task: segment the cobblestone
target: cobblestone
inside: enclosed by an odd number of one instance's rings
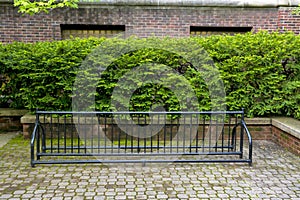
[[[254,160],[252,168],[246,164],[221,164],[193,163],[177,164],[171,163],[165,167],[156,167],[155,165],[137,166],[105,166],[100,164],[94,165],[39,165],[35,168],[31,168],[29,155],[28,140],[22,141],[18,138],[12,140],[0,149],[0,199],[59,199],[63,200],[72,199],[172,199],[268,199],[300,199],[300,157],[284,150],[273,143],[265,141],[254,141]]]

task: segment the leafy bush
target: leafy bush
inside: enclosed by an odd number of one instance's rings
[[[260,32],[256,34],[249,33],[244,35],[228,36],[214,36],[207,38],[197,40],[208,52],[212,57],[220,71],[226,89],[227,103],[228,109],[235,110],[245,106],[248,116],[285,115],[300,118],[300,67],[299,63],[300,55],[300,37],[290,33],[274,33]]]
[[[98,40],[94,39],[82,39],[84,40],[74,39],[76,40],[49,42],[39,42],[34,44],[14,43],[5,45],[1,45],[0,49],[0,72],[6,79],[2,81],[1,94],[2,96],[1,101],[6,101],[10,100],[12,102],[10,106],[16,108],[27,108],[32,110],[36,108],[47,110],[67,110],[71,109],[71,104],[72,86],[76,75],[76,71],[82,61],[91,51],[95,46],[101,43],[103,39]]]
[[[162,109],[170,111],[183,110],[207,110],[210,108],[209,91],[202,77],[201,71],[196,69],[199,65],[204,67],[205,62],[209,61],[213,62],[200,46],[195,43],[191,43],[190,39],[173,39],[169,38],[161,39],[156,38],[146,39],[130,38],[126,40],[115,39],[107,40],[101,44],[101,47],[93,51],[82,64],[75,86],[75,97],[78,102],[76,104],[79,110],[86,110],[90,108],[95,108],[102,111],[119,110],[123,110],[148,111],[152,108],[158,106]],[[191,91],[196,91],[200,101],[200,107],[193,100],[193,93],[188,90],[187,85],[191,86]],[[193,61],[194,67],[187,58],[194,56],[196,54],[199,59]],[[80,97],[85,94],[92,94],[88,99]],[[191,99],[191,102],[185,102],[186,99]],[[119,94],[115,91],[121,91]],[[192,108],[197,107],[197,109]]]
[[[232,36],[213,36],[201,38],[168,39],[149,38],[158,44],[158,48],[138,48],[146,39],[135,40],[131,38],[127,40],[119,39],[79,39],[49,42],[41,42],[32,44],[16,43],[0,45],[0,74],[1,94],[0,105],[9,101],[11,107],[20,108],[51,110],[72,110],[72,96],[81,95],[75,91],[88,92],[84,95],[95,97],[96,104],[90,105],[98,110],[111,110],[111,95],[116,85],[126,92],[126,87],[118,86],[118,80],[132,69],[145,64],[154,63],[159,64],[152,70],[160,70],[159,66],[169,66],[178,72],[184,68],[183,76],[190,82],[197,96],[200,110],[209,110],[220,101],[212,102],[210,90],[215,83],[206,81],[202,72],[206,69],[194,70],[196,66],[192,66],[189,61],[184,58],[185,54],[178,54],[162,50],[159,43],[188,45],[192,43],[203,47],[211,57],[220,74],[223,81],[226,94],[226,104],[228,110],[238,110],[244,107],[249,117],[257,116],[280,115],[291,116],[300,119],[300,37],[291,33],[274,33],[260,32],[255,34],[251,33]],[[130,110],[148,110],[152,107],[161,105],[167,110],[174,110],[185,109],[179,104],[180,99],[169,88],[156,84],[143,83],[137,79],[131,78],[132,82],[139,86],[134,92],[130,100]],[[121,54],[118,59],[106,58],[111,61],[106,71],[94,71],[96,68],[103,65],[103,56],[97,56],[91,52],[100,45],[106,51],[113,51],[115,47],[134,42],[139,41],[135,44],[131,44],[138,50]],[[72,88],[77,74],[82,75],[82,81],[87,80],[94,84],[95,91],[91,92],[87,87]],[[190,52],[196,57],[203,54],[200,47],[198,52]],[[202,64],[209,63],[209,59],[200,56],[198,60],[203,60]],[[81,68],[82,64],[92,66],[92,70]],[[123,102],[120,98],[117,102],[122,106]],[[101,72],[101,81],[97,74]]]

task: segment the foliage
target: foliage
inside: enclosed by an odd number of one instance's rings
[[[71,110],[72,96],[77,95],[76,90],[86,90],[86,95],[95,96],[96,104],[92,106],[98,110],[112,110],[111,103],[111,97],[113,90],[117,85],[119,79],[131,70],[144,64],[157,63],[152,72],[159,71],[161,66],[166,65],[178,72],[184,67],[186,67],[183,75],[192,86],[198,98],[199,110],[210,110],[214,103],[211,99],[209,86],[214,84],[206,81],[202,71],[196,70],[184,56],[154,48],[146,48],[122,54],[119,58],[112,61],[106,70],[102,72],[101,79],[93,72],[80,67],[84,62],[93,66],[101,66],[102,58],[93,56],[92,50],[101,44],[104,50],[109,52],[109,47],[121,46],[125,43],[136,41],[132,39],[91,39],[77,39],[62,41],[42,42],[31,44],[20,43],[4,44],[0,45],[0,72],[2,79],[0,86],[1,103],[11,101],[10,106],[16,108],[27,108],[33,110],[37,107],[44,110]],[[226,93],[226,104],[228,110],[238,110],[245,108],[248,117],[259,116],[280,115],[291,116],[300,119],[300,36],[289,33],[274,33],[260,32],[255,34],[251,33],[226,36],[197,37],[186,39],[163,39],[175,43],[189,44],[192,42],[203,47],[213,60],[223,80]],[[180,99],[169,88],[156,84],[144,83],[137,78],[129,78],[134,84],[140,86],[134,91],[130,101],[130,110],[148,110],[155,106],[163,106],[165,110],[177,110],[182,109],[179,104]],[[85,88],[73,88],[75,77],[80,73],[87,75],[87,80],[96,80],[93,86],[97,89],[92,93]],[[149,38],[159,44],[162,39]],[[125,93],[127,89],[121,85],[120,87]],[[125,102],[119,99],[120,105]],[[141,43],[147,39],[140,39]],[[200,55],[196,51],[194,55]],[[71,92],[75,89],[75,93]]]
[[[249,33],[244,35],[228,36],[215,36],[199,40],[199,42],[208,52],[212,57],[220,71],[225,86],[228,109],[233,110],[239,109],[242,107],[246,108],[248,116],[285,115],[300,118],[300,100],[299,96],[300,86],[299,82],[300,78],[299,52],[300,44],[300,37],[290,33],[280,34],[282,33],[273,33],[261,32],[256,34]]]
[[[54,0],[40,0],[42,1],[36,0],[14,0],[14,6],[17,7],[19,12],[24,13],[31,15],[32,15],[43,12],[48,13],[49,13],[49,10],[66,7],[74,8],[78,8],[78,4],[79,0],[64,0],[60,1]]]
[[[81,99],[77,104],[78,109],[83,110],[90,108],[104,111],[119,110],[129,110],[148,111],[156,106],[169,111],[189,109],[193,109],[196,105],[198,111],[197,102],[185,102],[184,99],[192,99],[193,93],[188,90],[186,86],[191,85],[198,95],[201,105],[200,110],[206,110],[210,108],[210,104],[208,91],[200,72],[186,60],[187,54],[196,54],[199,59],[193,64],[200,65],[208,59],[212,61],[207,54],[200,55],[204,50],[198,45],[193,45],[198,47],[192,50],[191,40],[187,39],[173,39],[169,38],[161,39],[157,38],[145,39],[130,38],[126,40],[118,39],[106,40],[99,49],[95,49],[82,65],[80,73],[82,77],[78,76],[75,90],[79,92],[75,96],[76,100]],[[95,98],[91,97],[90,101],[79,98],[84,94],[93,94],[95,91]],[[98,70],[107,67],[104,71]],[[100,74],[96,78],[95,74]],[[79,108],[81,104],[84,108]],[[119,94],[115,91],[121,91]],[[132,97],[129,99],[124,97]]]
[[[1,101],[6,101],[10,100],[12,102],[10,106],[16,108],[20,108],[24,107],[30,109],[38,108],[46,110],[71,110],[71,105],[72,87],[76,74],[76,70],[80,65],[82,61],[91,51],[95,46],[101,43],[104,39],[77,39],[71,41],[41,42],[33,44],[15,43],[5,45],[1,45],[0,49],[0,74],[3,74],[6,79],[2,83],[0,94],[2,95]]]
[[[300,13],[300,5],[292,11],[292,14],[299,15]]]

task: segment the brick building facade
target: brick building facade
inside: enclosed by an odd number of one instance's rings
[[[80,3],[78,10],[65,8],[51,11],[48,15],[43,13],[32,16],[20,14],[10,0],[0,0],[0,32],[1,38],[0,42],[7,43],[14,41],[20,41],[31,42],[40,41],[59,40],[63,39],[62,30],[66,27],[70,26],[75,28],[81,25],[94,25],[94,27],[124,27],[125,33],[132,33],[142,36],[147,36],[153,34],[158,36],[165,35],[178,37],[189,36],[193,30],[199,28],[202,32],[206,29],[211,30],[211,27],[217,28],[224,27],[225,32],[233,30],[241,31],[250,30],[255,32],[259,30],[278,31],[290,30],[299,33],[300,21],[300,15],[292,15],[291,11],[300,2],[283,0],[273,1],[264,0],[261,4],[251,3],[239,0],[211,1],[200,0],[188,1],[171,1],[163,0],[159,1],[141,0],[137,1],[127,0],[102,0],[98,3]],[[234,2],[244,2],[243,4],[234,4]]]

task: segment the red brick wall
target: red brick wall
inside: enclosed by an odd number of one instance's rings
[[[10,4],[0,3],[0,18],[1,24],[0,28],[1,42],[24,41],[29,42],[49,40],[61,40],[61,35],[60,24],[88,24],[111,25],[125,25],[127,33],[130,30],[136,34],[143,36],[149,35],[154,31],[157,35],[184,36],[189,36],[190,26],[236,26],[253,27],[253,31],[257,31],[262,29],[271,31],[287,29],[299,32],[295,25],[300,25],[300,18],[297,16],[291,16],[289,8],[220,8],[198,7],[171,7],[141,6],[137,7],[133,6],[91,6],[87,7],[82,5],[80,9],[64,9],[56,10],[47,14],[40,14],[32,16],[19,14],[16,9]]]
[[[272,132],[272,125],[266,125],[268,124],[262,125],[251,125],[247,124],[247,127],[249,131],[251,134],[253,140],[269,140],[273,137]]]
[[[21,131],[22,129],[22,123],[21,125],[20,120],[21,116],[0,116],[0,134],[1,132],[14,131]]]
[[[290,8],[280,8],[278,12],[278,29],[281,31],[292,31],[296,33],[300,33],[300,15],[296,15],[292,14],[292,9]]]
[[[299,155],[300,155],[300,139],[295,137],[292,135],[288,134],[280,129],[277,128],[273,126],[272,129],[272,133],[273,135],[272,140],[276,143],[283,147],[284,147],[293,152]]]

